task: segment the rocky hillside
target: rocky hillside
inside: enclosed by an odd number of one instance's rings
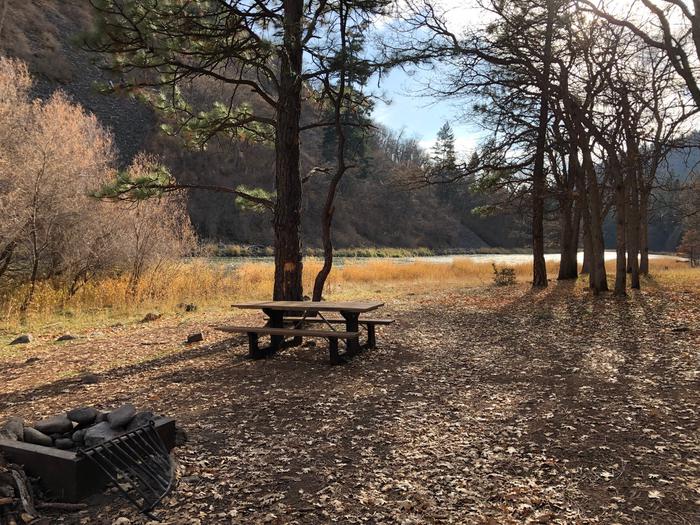
[[[6,0],[8,4],[5,21],[0,34],[0,49],[8,55],[20,58],[27,62],[36,80],[36,95],[42,97],[48,96],[57,89],[61,89],[99,118],[103,124],[113,130],[121,161],[126,162],[145,146],[155,127],[155,120],[150,111],[141,104],[127,97],[106,97],[98,93],[93,87],[96,82],[103,82],[110,79],[99,67],[96,57],[80,50],[73,43],[75,36],[89,27],[90,19],[90,4],[85,0]]]

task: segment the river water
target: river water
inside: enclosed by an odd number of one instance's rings
[[[403,257],[334,257],[334,265],[343,266],[346,262],[353,263],[359,263],[375,261],[389,261],[399,263],[424,262],[440,264],[449,264],[456,260],[470,260],[481,263],[515,264],[532,262],[532,255],[526,254],[467,254],[463,255],[450,255]],[[213,263],[234,267],[245,263],[254,262],[273,263],[273,257],[212,257],[206,259]],[[559,261],[559,253],[550,253],[545,255],[545,259],[549,261]],[[614,250],[606,250],[605,256],[606,261],[615,259],[616,254]],[[650,259],[669,257],[668,255],[656,254],[650,254]],[[579,262],[583,262],[583,251],[578,253]],[[675,259],[684,260],[683,258],[671,256]]]

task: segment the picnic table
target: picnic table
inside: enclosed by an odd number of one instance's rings
[[[361,314],[369,313],[383,306],[384,302],[374,301],[257,301],[234,304],[235,308],[261,310],[267,317],[267,324],[262,327],[240,326],[226,326],[217,328],[225,332],[246,333],[249,339],[249,349],[251,357],[257,358],[271,355],[284,347],[301,344],[303,337],[320,337],[328,339],[331,363],[341,362],[338,352],[338,340],[343,339],[346,343],[346,355],[353,356],[362,348],[372,348],[376,346],[375,326],[393,323],[392,319],[374,319],[360,318]],[[271,341],[268,347],[260,348],[258,341],[260,335],[269,335]],[[367,329],[367,342],[362,346],[359,341],[361,325]],[[325,330],[303,328],[305,324],[325,324],[329,328]],[[339,313],[342,319],[326,317],[328,313]],[[338,325],[345,325],[345,331],[334,329]],[[289,336],[292,340],[286,341]]]

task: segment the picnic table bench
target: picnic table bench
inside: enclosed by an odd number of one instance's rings
[[[352,357],[362,348],[376,348],[375,326],[394,323],[393,319],[360,319],[361,314],[370,312],[383,306],[383,302],[369,301],[335,302],[293,301],[265,301],[234,304],[233,307],[244,309],[260,309],[265,314],[266,326],[221,326],[219,330],[232,333],[246,333],[249,341],[249,355],[254,358],[268,357],[284,347],[300,345],[303,337],[317,337],[329,339],[329,350],[331,363],[335,364],[343,361],[345,356]],[[258,338],[262,335],[270,336],[270,345],[260,349]],[[329,329],[324,330],[303,328],[306,323],[311,324],[326,324]],[[360,325],[367,329],[367,343],[360,345]],[[338,342],[341,338],[346,344],[346,353],[340,357]],[[323,313],[335,312],[340,314],[342,318],[325,318]],[[340,324],[345,324],[345,330],[338,330],[333,327]]]
[[[359,325],[365,327],[367,332],[367,342],[365,346],[369,349],[376,348],[376,326],[389,325],[395,323],[394,319],[366,318],[358,318]],[[321,324],[326,324],[332,327],[332,325],[345,324],[347,320],[334,318],[310,317],[288,316],[284,316],[284,322],[294,324],[300,323]]]

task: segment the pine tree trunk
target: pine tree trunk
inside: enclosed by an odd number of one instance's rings
[[[277,104],[276,121],[277,125],[275,146],[276,156],[275,170],[277,198],[274,213],[275,251],[275,265],[274,300],[299,300],[303,299],[301,242],[300,235],[302,189],[300,173],[300,164],[299,123],[301,112],[301,77],[303,46],[302,41],[302,28],[303,0],[284,0],[284,39],[283,52],[279,55],[280,65],[279,94]]]
[[[548,113],[549,79],[551,56],[551,48],[554,14],[554,8],[552,0],[547,0],[547,21],[544,46],[543,76],[540,87],[541,94],[536,149],[533,170],[532,209],[533,278],[533,287],[547,287],[547,272],[544,254],[544,205],[546,181],[545,177],[544,164],[547,130]]]
[[[314,301],[321,301],[323,297],[323,290],[328,276],[332,268],[333,260],[333,248],[331,236],[332,210],[328,211],[324,208],[322,223],[322,236],[324,255],[324,263],[321,269],[315,278],[312,299]]]
[[[339,184],[347,168],[345,160],[345,149],[346,139],[342,114],[346,85],[346,74],[345,65],[339,74],[338,89],[334,103],[334,124],[337,141],[336,154],[336,170],[328,190],[322,214],[322,238],[324,253],[324,264],[315,279],[312,300],[317,301],[321,300],[327,278],[332,268],[333,260],[333,248],[331,234],[332,223],[334,212],[334,201]],[[347,12],[344,12],[342,1],[338,7],[340,23],[341,54],[345,59],[346,49],[346,36]]]

